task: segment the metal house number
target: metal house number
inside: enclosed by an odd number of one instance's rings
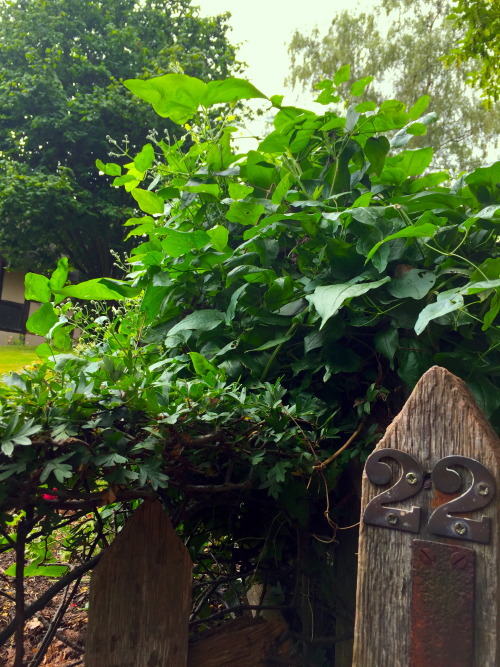
[[[461,495],[437,507],[430,516],[427,523],[427,531],[435,535],[483,543],[490,542],[491,518],[483,516],[481,520],[464,518],[463,514],[487,507],[493,499],[496,490],[494,478],[487,468],[475,459],[458,455],[450,455],[439,460],[434,466],[431,476],[433,486],[440,492],[454,494],[460,491],[463,484],[460,474],[452,468],[461,467],[469,471],[471,478],[470,484]],[[392,467],[381,459],[391,459],[401,467],[401,474],[395,484],[375,497],[368,503],[363,516],[363,523],[417,534],[420,530],[422,509],[417,506],[407,509],[392,507],[394,503],[408,499],[418,494],[424,485],[425,474],[420,463],[412,456],[404,452],[389,448],[374,451],[367,460],[365,470],[368,478],[372,483],[380,486],[390,483],[393,476]]]

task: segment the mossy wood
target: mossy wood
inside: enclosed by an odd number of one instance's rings
[[[366,469],[363,475],[354,653],[353,666],[358,667],[411,667],[425,640],[421,633],[426,624],[411,618],[412,598],[415,611],[422,596],[416,574],[419,567],[416,539],[428,541],[420,560],[433,559],[440,549],[449,549],[451,561],[459,559],[460,549],[471,552],[475,565],[475,578],[469,600],[473,620],[468,631],[466,617],[459,632],[454,631],[451,611],[464,601],[457,598],[457,606],[449,599],[448,612],[437,613],[435,629],[428,621],[426,627],[450,646],[453,637],[455,655],[462,655],[467,645],[472,646],[467,664],[471,667],[500,664],[500,643],[499,639],[500,605],[499,555],[500,525],[498,513],[500,498],[500,442],[463,382],[442,367],[432,367],[420,380],[401,412],[391,425],[371,456],[390,466],[393,477],[382,485],[369,480]],[[382,523],[372,525],[365,523],[366,509],[371,500],[400,482],[419,489],[411,498],[380,503],[375,518],[382,516]],[[435,510],[466,494],[473,499],[472,508],[454,512],[450,504],[431,519]],[[423,646],[429,657],[419,667],[437,666],[437,652]],[[417,463],[415,472],[399,465],[409,454]],[[447,525],[448,534],[436,534],[435,519]],[[453,489],[443,489],[443,475],[458,482]],[[386,448],[397,452],[395,456],[375,453]],[[433,597],[437,598],[442,577],[438,576]],[[443,600],[431,600],[437,610]],[[450,587],[440,593],[450,598]],[[383,526],[384,517],[391,526]],[[412,550],[414,554],[412,580]]]
[[[158,501],[145,501],[136,511],[104,555],[91,577],[89,615],[85,657],[85,667],[185,667],[187,663],[188,627],[191,603],[192,563],[186,548],[175,532],[167,515]]]

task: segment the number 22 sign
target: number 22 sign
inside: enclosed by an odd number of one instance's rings
[[[495,481],[488,469],[475,459],[457,455],[451,455],[440,459],[433,468],[431,475],[432,484],[438,491],[449,494],[454,494],[454,498],[438,507],[430,514],[427,524],[427,531],[432,534],[464,540],[486,543],[490,542],[491,518],[483,516],[481,520],[463,518],[464,514],[484,508],[490,504],[495,494]],[[368,478],[373,484],[380,485],[389,484],[394,473],[390,465],[380,459],[393,459],[401,468],[401,475],[395,484],[372,499],[366,507],[363,517],[364,523],[413,533],[420,532],[422,510],[417,505],[409,509],[392,508],[393,503],[406,500],[417,495],[423,488],[427,489],[428,484],[424,484],[426,476],[419,462],[412,456],[400,450],[387,448],[374,451],[367,460],[365,470]],[[460,496],[456,496],[463,484],[461,476],[453,467],[462,467],[470,473],[470,484]]]

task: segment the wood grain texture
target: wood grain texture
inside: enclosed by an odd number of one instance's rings
[[[292,643],[288,635],[288,629],[286,624],[282,619],[267,620],[261,617],[257,618],[242,617],[223,624],[220,628],[206,633],[189,645],[188,667],[264,667],[268,665],[284,665],[291,667],[295,664],[292,657]]]
[[[401,412],[388,429],[376,449],[391,448],[407,452],[417,459],[426,473],[430,473],[438,460],[449,455],[461,455],[478,460],[492,473],[496,484],[496,494],[489,507],[467,514],[467,518],[479,520],[488,515],[492,520],[490,544],[483,544],[432,535],[427,532],[427,519],[434,508],[451,499],[449,495],[440,493],[432,487],[405,501],[396,503],[398,508],[407,509],[419,505],[422,509],[422,520],[419,535],[360,523],[358,562],[357,606],[353,666],[358,667],[408,667],[410,663],[411,543],[415,538],[473,548],[476,552],[475,633],[473,667],[500,666],[500,556],[499,552],[500,528],[499,512],[500,496],[500,441],[476,404],[472,395],[462,381],[444,369],[434,366],[421,379]],[[363,474],[361,515],[371,499],[393,484],[400,475],[397,471],[390,485],[376,486]],[[460,653],[460,636],[456,636],[456,650]],[[466,489],[469,481],[465,478]]]
[[[185,667],[187,662],[188,626],[191,603],[192,563],[186,548],[175,532],[167,515],[158,501],[145,501],[136,511],[104,555],[93,573],[90,588],[88,627],[85,656],[85,667]]]

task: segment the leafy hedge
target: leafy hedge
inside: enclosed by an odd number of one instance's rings
[[[307,541],[310,562],[330,563],[336,527],[344,509],[337,481],[350,461],[364,460],[424,371],[436,363],[463,377],[497,430],[500,426],[500,331],[497,318],[500,307],[500,162],[474,170],[450,185],[447,172],[431,172],[432,148],[413,150],[407,146],[436,117],[424,114],[429,98],[420,98],[409,111],[398,101],[356,103],[371,78],[353,82],[343,115],[332,110],[339,101],[337,86],[349,79],[348,66],[317,86],[324,115],[284,105],[280,95],[269,99],[240,78],[208,83],[180,74],[171,74],[147,81],[131,80],[124,84],[159,113],[186,127],[184,139],[171,146],[162,141],[146,144],[136,157],[124,151],[121,164],[98,162],[97,167],[133,196],[139,214],[125,222],[129,237],[137,237],[126,280],[97,280],[66,286],[68,263],[63,258],[51,277],[27,274],[27,296],[44,304],[29,320],[29,330],[47,337],[40,366],[6,378],[0,410],[0,499],[5,510],[32,508],[46,534],[59,522],[58,508],[83,508],[159,493],[189,544],[201,586],[208,570],[239,583],[221,588],[225,600],[242,599],[249,576],[266,582],[277,605],[291,605],[290,624],[299,632],[306,627],[305,610],[297,606],[298,535]],[[255,149],[242,154],[232,148],[235,102],[258,97],[274,106],[274,127]],[[89,318],[81,300],[109,300],[115,303]],[[324,614],[320,635],[336,631],[332,612]],[[69,333],[75,325],[84,331],[75,348]],[[210,597],[207,593],[196,613],[208,616]],[[222,114],[214,123],[214,106]]]

